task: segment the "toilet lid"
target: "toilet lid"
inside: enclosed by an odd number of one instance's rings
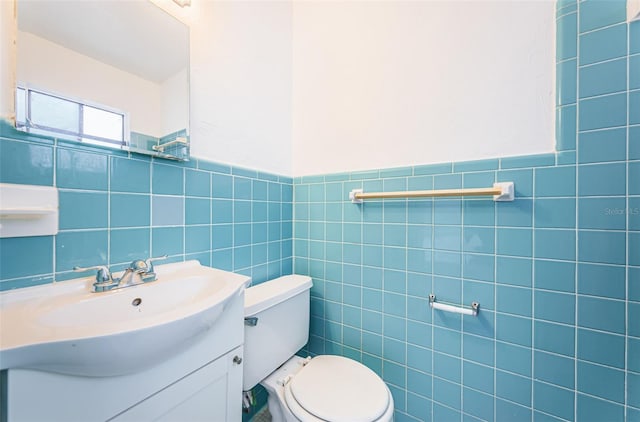
[[[292,393],[287,398],[292,397],[302,409],[320,419],[331,422],[368,422],[375,421],[383,415],[389,406],[389,392],[384,383],[377,374],[365,366],[351,359],[338,356],[323,355],[315,357],[286,384]],[[294,406],[289,406],[295,413]]]

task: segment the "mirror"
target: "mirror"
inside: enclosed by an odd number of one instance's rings
[[[109,0],[18,0],[16,126],[21,130],[162,157],[186,161],[189,155],[189,28],[181,22],[150,1],[130,0],[117,1]]]

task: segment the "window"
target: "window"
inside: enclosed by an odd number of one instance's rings
[[[67,98],[40,90],[20,86],[17,88],[16,105],[17,128],[30,132],[51,135],[65,135],[64,138],[71,138],[78,141],[113,147],[115,145],[124,146],[128,144],[128,134],[125,130],[128,126],[128,117],[126,113],[102,105],[85,103],[79,100]]]

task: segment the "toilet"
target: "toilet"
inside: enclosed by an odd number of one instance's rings
[[[268,406],[274,422],[384,422],[393,421],[394,402],[389,389],[377,374],[357,361],[345,357],[330,355],[321,355],[310,358],[304,358],[294,355],[308,342],[309,330],[311,277],[291,274],[245,289],[245,332],[243,390],[248,391],[260,383],[268,391]]]

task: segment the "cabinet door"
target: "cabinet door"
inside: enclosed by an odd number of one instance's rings
[[[242,365],[233,361],[235,357],[242,357],[242,348],[240,347],[199,369],[141,402],[110,420],[116,422],[160,421],[165,422],[230,421],[241,421],[241,393]]]

